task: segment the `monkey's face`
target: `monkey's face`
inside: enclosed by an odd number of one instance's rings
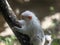
[[[32,16],[24,16],[22,14],[21,18],[24,20],[29,21],[32,19]]]
[[[29,21],[33,19],[34,16],[35,18],[35,14],[33,12],[26,10],[28,11],[26,11],[22,13],[21,14],[21,18],[27,21]]]

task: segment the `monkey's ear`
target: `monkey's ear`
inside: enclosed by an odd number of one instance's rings
[[[32,17],[32,16],[28,16],[28,17],[31,21]]]

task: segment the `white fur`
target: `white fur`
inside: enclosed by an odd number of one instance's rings
[[[22,25],[25,25],[21,28],[16,27],[19,31],[23,33],[28,35],[31,39],[30,41],[32,41],[30,42],[34,44],[32,45],[42,45],[43,41],[43,38],[45,41],[44,37],[44,33],[41,27],[40,22],[34,13],[30,11],[26,11],[24,12],[20,15],[27,16],[32,16],[32,19],[28,21],[24,20],[25,21],[21,21],[25,23]],[[23,20],[23,19],[22,18],[22,20]],[[20,23],[21,23],[21,22],[20,21]]]

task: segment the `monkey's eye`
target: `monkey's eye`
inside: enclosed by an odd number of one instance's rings
[[[21,16],[22,20],[23,19],[27,18],[25,16]]]
[[[26,16],[22,16],[21,17],[23,20],[27,20],[29,18]]]

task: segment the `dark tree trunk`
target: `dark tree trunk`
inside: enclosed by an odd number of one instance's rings
[[[15,26],[17,26],[21,28],[21,26],[15,22],[18,22],[16,20],[16,16],[9,5],[7,1],[8,0],[0,0],[0,9],[2,13],[4,18],[10,27],[11,29]],[[15,30],[12,30],[16,36],[19,41],[19,43],[20,41],[22,45],[30,45],[29,40],[30,42],[30,38],[26,35],[19,32],[13,31]]]

